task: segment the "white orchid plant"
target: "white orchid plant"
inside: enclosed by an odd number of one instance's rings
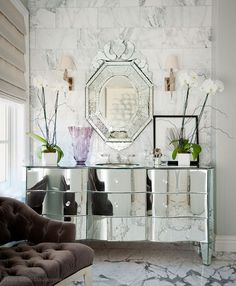
[[[180,85],[186,88],[186,95],[184,104],[183,117],[180,132],[178,138],[174,138],[170,143],[175,147],[172,153],[172,158],[175,159],[178,153],[191,153],[194,161],[198,157],[202,150],[201,146],[198,144],[193,142],[193,140],[197,130],[203,114],[209,95],[214,95],[218,92],[222,92],[224,90],[224,86],[222,82],[218,80],[206,79],[201,83],[200,87],[200,91],[202,91],[205,95],[204,101],[198,116],[198,124],[189,138],[185,138],[184,132],[185,126],[185,118],[188,105],[188,102],[191,88],[195,88],[199,86],[200,81],[199,77],[196,73],[192,72],[191,73],[183,72],[179,76]]]
[[[47,112],[47,107],[45,93],[45,89],[49,87],[47,81],[40,77],[38,77],[33,79],[33,85],[37,91],[37,95],[40,105],[42,109],[43,113],[44,128],[43,129],[39,123],[38,126],[42,134],[40,135],[30,132],[26,133],[32,138],[38,141],[42,144],[38,150],[37,154],[40,159],[42,158],[42,153],[57,153],[58,157],[57,162],[59,162],[64,155],[62,150],[57,144],[56,132],[57,126],[58,103],[59,97],[59,91],[65,88],[64,86],[58,85],[50,88],[56,91],[56,96],[53,115],[49,119]]]

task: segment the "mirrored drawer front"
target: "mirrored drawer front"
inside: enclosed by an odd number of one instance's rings
[[[87,232],[87,217],[86,215],[74,216],[75,215],[69,216],[71,215],[67,215],[62,218],[63,221],[74,223],[76,226],[76,240],[88,239],[87,238],[86,234]],[[58,219],[57,217],[56,219]]]
[[[203,242],[207,240],[207,219],[183,218],[148,218],[148,227],[150,231],[148,233],[148,240],[154,241],[165,242],[190,241],[199,241]]]
[[[52,218],[59,219],[64,216],[86,215],[87,191],[82,192],[60,191],[56,189],[46,190],[48,191],[42,190],[27,190],[26,195],[26,203],[33,209],[38,213]]]
[[[72,192],[81,192],[87,190],[88,174],[88,169],[71,169],[49,168],[35,168],[27,170],[26,185],[27,190],[55,190],[64,191],[69,190]]]
[[[155,217],[163,216],[164,217],[173,217],[186,216],[195,217],[193,216],[202,217],[207,217],[207,195],[203,193],[196,193],[191,192],[187,193],[179,193],[157,194],[147,194],[147,211],[148,215]]]
[[[132,241],[145,240],[161,242],[191,241],[206,241],[207,219],[180,218],[148,218],[142,217],[136,218],[132,217],[120,218],[108,218],[100,216],[88,216],[87,227],[87,238],[91,239],[117,241]]]
[[[186,170],[182,169],[178,170],[165,170],[147,170],[147,186],[149,186],[150,191],[155,192],[161,193],[170,192],[170,193],[175,192],[186,192],[203,193],[207,193],[207,180],[209,179],[209,175],[207,170],[202,170],[198,169],[194,170]]]
[[[160,194],[156,193],[136,192],[118,192],[114,193],[100,192],[88,192],[88,214],[93,215],[99,215],[119,217],[136,216],[170,217],[188,216],[195,217],[193,216],[207,217],[207,195],[203,193],[164,193]]]
[[[87,238],[90,239],[104,240],[115,241],[133,241],[146,240],[146,217],[141,217],[136,218],[134,217],[128,217],[119,218],[109,217],[109,218],[101,216],[88,216],[87,225]]]

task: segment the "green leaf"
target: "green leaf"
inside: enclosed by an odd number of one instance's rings
[[[44,138],[34,133],[29,132],[25,134],[27,134],[27,135],[31,137],[31,138],[39,141],[43,143],[48,144],[47,140]]]
[[[176,159],[179,148],[178,147],[174,149],[172,153],[172,157],[174,161]]]
[[[183,145],[185,145],[189,144],[189,140],[187,139],[183,139],[182,142]]]
[[[38,158],[41,159],[42,159],[42,150],[41,145],[39,148],[38,146],[36,153]]]
[[[64,154],[61,148],[57,145],[55,145],[54,148],[57,152],[58,154],[58,158],[57,162],[59,163],[62,158],[64,155]]]
[[[192,147],[192,154],[193,160],[197,159],[198,156],[202,150],[201,146],[198,144],[194,144],[193,142]]]
[[[179,143],[179,139],[175,139],[171,141],[170,144]]]

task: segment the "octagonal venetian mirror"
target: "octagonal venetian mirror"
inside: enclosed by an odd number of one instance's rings
[[[136,52],[133,43],[118,40],[109,43],[105,46],[103,51],[99,52],[93,63],[94,72],[86,84],[86,118],[98,133],[112,148],[121,150],[129,146],[152,119],[152,107],[153,85],[150,79],[150,73],[146,61],[140,54]]]

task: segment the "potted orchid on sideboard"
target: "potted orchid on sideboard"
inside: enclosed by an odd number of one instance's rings
[[[37,150],[37,155],[42,161],[42,166],[54,166],[58,164],[64,155],[62,149],[58,146],[57,141],[57,120],[58,110],[59,90],[64,87],[59,86],[55,88],[53,88],[56,92],[56,96],[54,106],[53,113],[49,116],[47,108],[46,98],[45,94],[45,90],[48,86],[47,82],[40,78],[35,78],[33,82],[34,86],[37,91],[37,97],[39,101],[42,112],[43,118],[44,128],[38,123],[38,127],[41,133],[41,135],[32,132],[28,132],[27,135],[33,139],[39,141],[41,144]]]
[[[179,132],[175,132],[175,136],[172,132],[172,137],[170,143],[174,148],[172,152],[172,158],[175,160],[177,157],[179,166],[190,166],[191,156],[193,160],[197,159],[202,150],[200,144],[195,140],[197,135],[199,125],[203,115],[205,107],[209,97],[214,95],[218,92],[223,92],[224,86],[222,82],[218,80],[213,80],[209,78],[204,80],[199,86],[199,77],[196,73],[192,72],[188,73],[183,71],[179,78],[180,80],[180,85],[186,89],[186,94],[184,104],[183,114],[181,127]],[[189,98],[191,89],[198,87],[205,95],[205,97],[199,113],[197,117],[196,125],[191,134],[186,135],[185,132],[186,114],[188,106]]]

